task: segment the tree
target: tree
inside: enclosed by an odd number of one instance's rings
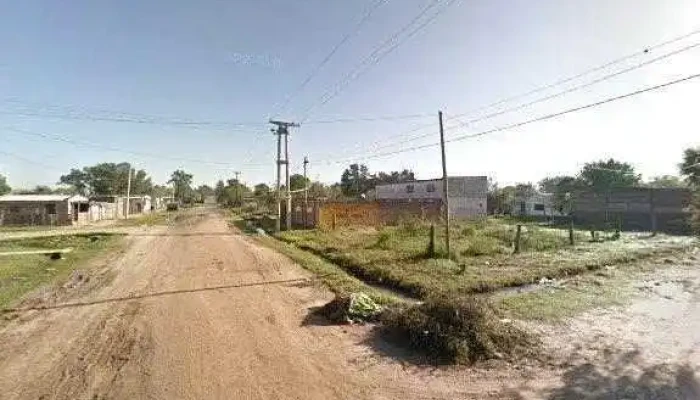
[[[410,182],[415,181],[415,175],[413,171],[405,169],[401,171],[392,171],[388,173],[383,172],[379,172],[375,174],[373,178],[375,186],[378,184],[386,184],[397,183]]]
[[[17,194],[51,194],[55,193],[54,190],[47,186],[43,185],[38,185],[31,189],[25,189],[19,190],[18,189]]]
[[[60,177],[59,184],[69,185],[77,192],[83,195],[113,195],[126,193],[129,179],[129,173],[132,167],[129,163],[124,162],[120,163],[101,163],[91,166],[84,167],[81,169],[71,169],[69,173]],[[147,194],[152,192],[153,186],[151,179],[144,170],[138,170],[132,173],[131,186],[131,193],[136,194]]]
[[[564,212],[571,209],[571,193],[575,191],[581,184],[579,180],[571,176],[555,176],[542,179],[538,184],[541,192],[553,194],[553,207],[560,212]]]
[[[681,175],[685,177],[688,184],[695,188],[700,188],[700,146],[695,148],[689,148],[684,151],[682,163],[679,166]]]
[[[151,191],[151,195],[154,197],[162,198],[167,197],[173,197],[173,190],[171,187],[163,185],[154,185]]]
[[[644,183],[644,186],[652,188],[681,188],[687,186],[683,180],[680,177],[671,175],[663,175],[654,177],[649,181]]]
[[[183,170],[178,169],[171,174],[171,179],[167,182],[174,185],[174,197],[178,200],[182,201],[186,203],[190,203],[194,200],[193,191],[191,185],[193,179],[193,175],[188,173]]]
[[[299,190],[306,188],[310,181],[309,179],[300,174],[294,174],[290,176],[290,187],[292,191]]]
[[[6,177],[2,175],[0,175],[0,195],[3,195],[8,193],[12,190],[10,186],[7,183]]]
[[[265,197],[270,192],[270,188],[267,184],[263,183],[259,183],[254,186],[254,190],[253,193],[255,197]]]
[[[218,180],[216,184],[214,190],[214,191],[216,198],[217,203],[221,204],[224,202],[225,198],[225,185],[223,181],[224,180]]]
[[[537,193],[537,191],[532,183],[520,183],[515,185],[515,196],[522,199],[530,197]]]
[[[367,166],[363,164],[355,164],[350,164],[349,168],[345,169],[341,176],[341,182],[340,182],[342,193],[349,197],[358,197],[374,186]]]
[[[634,169],[630,164],[619,162],[611,158],[606,161],[601,160],[596,162],[586,163],[580,173],[579,179],[583,186],[590,188],[596,192],[605,192],[615,188],[635,187],[641,182],[641,175],[636,174]]]
[[[506,186],[502,188],[498,188],[497,185],[493,190],[491,197],[494,204],[490,206],[493,210],[494,213],[501,214],[511,214],[513,206],[516,196],[516,186]],[[488,197],[487,200],[488,203]]]

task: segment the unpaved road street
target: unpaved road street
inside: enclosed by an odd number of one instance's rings
[[[188,223],[129,237],[129,249],[108,267],[116,276],[103,288],[40,303],[44,307],[54,301],[81,305],[20,313],[0,331],[0,391],[2,399],[365,399],[383,399],[403,397],[402,393],[416,393],[412,380],[392,383],[391,377],[377,377],[362,360],[369,359],[358,349],[354,328],[322,326],[304,323],[309,307],[321,305],[331,294],[305,281],[279,282],[309,277],[302,269],[276,253],[256,245],[249,239],[231,232],[223,218],[213,211]]]
[[[494,368],[438,368],[413,365],[400,357],[400,351],[372,340],[369,326],[326,326],[308,319],[309,308],[323,304],[332,295],[305,279],[311,276],[284,257],[231,230],[214,210],[175,226],[156,228],[129,236],[127,251],[109,259],[99,260],[90,280],[78,282],[71,290],[35,294],[21,306],[48,306],[48,309],[17,312],[11,320],[0,324],[0,399],[458,399],[619,398],[582,396],[590,391],[575,374],[582,363],[598,363],[596,344],[649,346],[643,351],[652,350],[655,340],[647,340],[650,331],[661,338],[666,330],[675,330],[673,320],[685,321],[677,336],[668,336],[672,352],[654,357],[665,362],[677,359],[682,352],[694,368],[700,365],[697,352],[700,327],[697,311],[700,276],[697,269],[667,283],[648,283],[651,294],[630,308],[630,313],[594,311],[561,326],[543,331],[545,345],[568,354],[576,343],[590,350],[590,357],[579,357],[579,365],[498,365]],[[604,393],[613,393],[618,381],[585,368],[580,371],[585,383]],[[679,314],[635,312],[646,301],[667,304]],[[659,300],[652,292],[667,288],[677,291]],[[596,335],[575,335],[587,329]]]

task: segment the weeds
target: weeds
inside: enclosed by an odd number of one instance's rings
[[[501,321],[497,316],[490,305],[482,299],[472,298],[457,298],[444,296],[431,299],[420,305],[386,311],[382,317],[382,323],[389,337],[420,351],[440,362],[466,364],[489,359],[511,359],[527,354],[532,354],[538,343],[534,338],[512,325]]]

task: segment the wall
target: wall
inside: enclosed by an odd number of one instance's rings
[[[640,188],[629,188],[625,189],[617,189],[601,194],[590,192],[583,192],[575,193],[572,197],[572,213],[576,223],[596,226],[620,222],[624,230],[639,230],[648,231],[652,229],[655,222],[657,230],[675,233],[689,233],[689,207],[692,195],[689,189],[662,189]]]
[[[72,218],[71,211],[68,202],[65,201],[61,202],[6,202],[0,203],[0,225],[72,225]],[[56,214],[48,214],[46,208],[49,204],[54,205],[56,209]]]
[[[402,221],[418,219],[423,220],[436,220],[440,218],[441,201],[426,202],[422,201],[414,201],[386,200],[382,201],[349,203],[327,203],[322,205],[319,210],[319,227],[325,229],[332,229],[336,227],[351,226],[379,226],[398,223]]]
[[[484,176],[465,176],[463,177],[448,177],[449,185],[450,215],[455,218],[486,216],[487,210],[488,177]],[[417,200],[422,201],[442,199],[443,184],[441,179],[418,181],[398,184],[378,185],[375,190],[377,200],[383,201],[390,200]],[[406,191],[408,186],[414,187],[412,192]],[[428,192],[428,187],[435,190]]]

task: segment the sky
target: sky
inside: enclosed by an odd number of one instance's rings
[[[0,172],[15,189],[54,183],[67,171],[100,162],[128,162],[149,172],[156,183],[164,183],[174,169],[184,169],[194,175],[196,184],[213,184],[240,171],[243,182],[274,182],[276,141],[267,122],[270,117],[304,123],[290,133],[291,172],[301,172],[302,157],[308,156],[310,178],[334,183],[350,162],[366,163],[372,172],[411,168],[421,180],[441,176],[440,149],[435,146],[383,156],[376,155],[438,142],[438,110],[444,111],[447,139],[490,130],[694,74],[700,72],[700,46],[577,90],[572,88],[700,42],[700,34],[655,49],[560,86],[468,115],[473,110],[549,84],[700,29],[700,0],[385,0],[374,9],[375,0],[121,0],[25,1],[0,0]],[[645,177],[676,173],[684,148],[700,145],[700,78],[576,113],[508,130],[447,144],[447,167],[450,175],[488,175],[501,184],[538,181],[545,176],[576,173],[587,162],[610,157],[633,164]],[[428,21],[433,12],[443,11],[409,37],[399,36],[397,48],[377,61],[370,57],[375,48],[397,34],[412,32],[404,27],[431,4],[419,23]],[[480,121],[469,121],[569,89],[570,93]],[[352,79],[324,105],[323,98],[350,74]],[[316,67],[348,33],[349,37],[320,69]],[[357,120],[395,116],[402,118],[367,121]],[[296,89],[317,69],[303,90]],[[357,77],[351,71],[369,64]]]

